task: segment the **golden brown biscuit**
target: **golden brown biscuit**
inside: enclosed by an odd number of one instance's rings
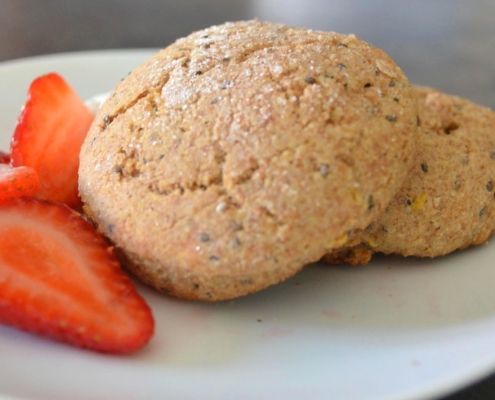
[[[144,281],[164,292],[179,297],[211,301],[229,299],[259,290],[290,277],[308,263],[318,260],[330,249],[343,246],[352,230],[362,229],[379,216],[402,184],[412,161],[417,110],[412,90],[404,74],[386,54],[353,36],[297,29],[277,24],[249,21],[221,25],[191,34],[161,51],[133,72],[119,84],[99,111],[81,152],[80,191],[86,210],[101,232],[115,244],[128,268]]]
[[[495,113],[491,110],[461,98],[445,94],[430,88],[417,87],[421,125],[418,137],[418,149],[414,164],[405,184],[388,207],[383,216],[369,226],[360,236],[358,245],[341,249],[325,256],[324,261],[331,263],[347,262],[352,265],[366,264],[374,252],[407,256],[436,257],[473,245],[485,243],[495,229]]]

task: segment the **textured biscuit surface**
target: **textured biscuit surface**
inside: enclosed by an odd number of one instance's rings
[[[308,263],[316,261],[331,249],[342,246],[351,231],[364,228],[381,214],[403,182],[412,161],[417,110],[413,92],[404,74],[386,54],[351,35],[311,31],[256,21],[221,24],[195,33],[172,44],[135,70],[119,84],[99,111],[81,151],[80,190],[87,212],[100,231],[114,243],[128,268],[144,281],[164,292],[179,297],[212,301],[232,298],[256,291],[290,277]]]
[[[374,252],[407,256],[432,257],[439,256],[473,245],[485,243],[495,229],[495,113],[491,110],[455,96],[445,94],[431,88],[417,87],[416,91],[419,98],[419,113],[421,121],[418,137],[418,149],[412,169],[403,187],[392,201],[384,214],[358,237],[356,246],[343,248],[324,257],[328,263],[346,262],[352,265],[367,263]]]

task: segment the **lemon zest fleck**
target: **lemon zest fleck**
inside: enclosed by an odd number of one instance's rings
[[[427,193],[425,192],[418,196],[412,201],[411,208],[413,211],[419,211],[423,210],[424,207],[427,199]]]
[[[348,234],[345,234],[334,240],[329,242],[326,247],[328,249],[332,249],[337,248],[342,246],[347,242],[349,238]]]

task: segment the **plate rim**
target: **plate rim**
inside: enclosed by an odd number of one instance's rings
[[[119,56],[125,57],[147,55],[160,50],[156,48],[134,48],[130,49],[103,49],[66,52],[38,55],[30,57],[22,57],[8,60],[0,61],[0,76],[4,68],[16,67],[35,63],[47,63],[64,60],[62,61],[80,62],[81,59],[90,58],[105,58]],[[455,382],[448,379],[441,385],[433,385],[429,388],[423,388],[419,390],[414,394],[409,392],[405,397],[400,397],[400,399],[426,399],[435,396],[447,395],[447,394],[483,379],[494,372],[495,368],[495,355],[491,362],[478,366],[477,372],[473,369],[470,374],[465,374]],[[11,397],[2,393],[0,387],[0,400],[29,400],[25,397]],[[492,321],[470,322],[466,323],[467,327],[474,325],[484,324],[490,322],[495,326],[495,319]],[[392,396],[388,399],[399,399],[399,397]]]

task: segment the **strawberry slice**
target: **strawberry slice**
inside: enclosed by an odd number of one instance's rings
[[[9,164],[0,164],[0,204],[6,203],[12,199],[21,197],[32,196],[38,192],[39,188],[39,179],[35,169],[28,167],[11,167]]]
[[[0,164],[6,164],[10,163],[10,154],[6,153],[2,151],[0,151]]]
[[[28,166],[34,168],[38,173],[41,185],[38,197],[64,203],[76,209],[80,207],[81,203],[78,193],[78,169],[80,148],[94,117],[82,100],[67,83],[62,77],[54,73],[50,73],[36,79],[32,82],[28,91],[28,99],[21,112],[11,143],[11,162],[13,166]]]
[[[77,346],[103,352],[118,353],[127,353],[135,351],[145,345],[150,339],[154,330],[154,321],[149,307],[137,291],[129,277],[122,271],[112,250],[98,233],[77,213],[64,205],[34,198],[14,200],[0,207],[0,322]]]

